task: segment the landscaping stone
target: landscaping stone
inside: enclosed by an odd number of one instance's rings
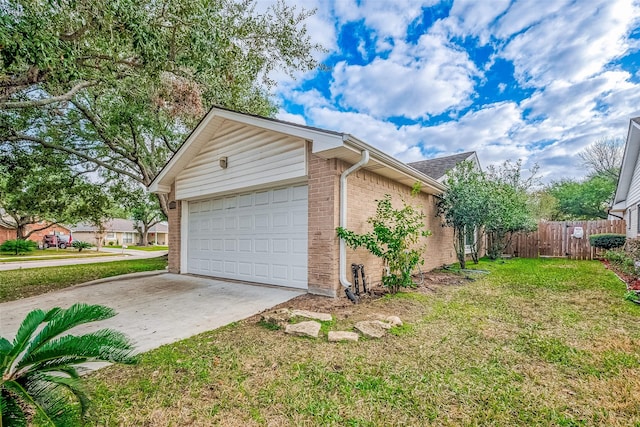
[[[285,333],[297,336],[306,336],[314,338],[318,337],[321,326],[320,322],[312,321],[306,321],[301,323],[293,324],[288,324],[285,329]]]
[[[290,315],[293,317],[297,316],[322,321],[332,321],[332,315],[328,313],[315,312],[304,310],[296,310],[291,311]]]
[[[344,331],[328,331],[328,340],[329,342],[352,341],[357,342],[359,338],[358,334],[354,332]]]
[[[380,338],[384,336],[386,332],[391,326],[387,323],[376,320],[372,321],[363,321],[355,323],[355,328],[364,336],[368,338]]]
[[[389,316],[384,320],[387,322],[392,326],[401,326],[404,324],[398,316]]]
[[[288,322],[290,318],[290,314],[288,309],[279,309],[274,311],[273,311],[262,314],[261,318],[264,322],[281,326],[285,326]]]

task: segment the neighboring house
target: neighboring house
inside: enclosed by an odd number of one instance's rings
[[[441,182],[416,169],[349,135],[235,112],[213,107],[192,132],[149,187],[152,192],[167,194],[169,202],[169,272],[194,274],[300,288],[312,293],[330,296],[344,295],[341,288],[351,281],[351,263],[364,264],[369,281],[380,282],[383,270],[380,261],[363,249],[355,251],[345,248],[336,235],[336,227],[342,225],[357,232],[369,231],[368,218],[375,214],[378,199],[389,193],[398,204],[403,199],[423,210],[427,227],[433,234],[427,241],[423,270],[456,262],[451,228],[442,227],[442,220],[437,215],[436,198],[445,188]],[[410,195],[412,187],[417,181],[421,184],[421,191],[414,199]]]
[[[70,228],[57,224],[53,224],[46,228],[32,233],[27,239],[35,242],[41,244],[45,235],[53,234],[66,235],[72,234]],[[12,240],[16,239],[16,230],[8,227],[0,226],[0,245],[7,240]],[[40,223],[27,226],[27,232],[33,229],[38,229],[47,224],[45,223]]]
[[[638,164],[638,159],[640,152],[640,116],[630,120],[627,138],[623,156],[623,160],[612,207],[609,212],[611,218],[622,218],[626,220],[627,230],[626,234],[628,238],[635,238],[640,237],[640,168]]]
[[[73,235],[75,240],[84,241],[96,245],[102,239],[102,245],[109,245],[110,243],[116,245],[136,245],[141,241],[141,237],[134,225],[134,221],[126,219],[114,219],[107,221],[104,225],[104,232],[100,233],[97,227],[90,224],[84,223],[78,224],[73,230]],[[150,228],[148,235],[148,241],[150,244],[167,245],[168,241],[168,224],[165,222],[161,222]]]

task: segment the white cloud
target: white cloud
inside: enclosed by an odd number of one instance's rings
[[[408,25],[422,15],[421,8],[434,1],[313,0],[307,7],[318,6],[317,23],[308,26],[330,49],[336,49],[336,30],[346,23],[362,21],[377,40],[376,51],[386,53],[380,57],[368,50],[371,62],[363,66],[340,62],[332,71],[331,97],[327,97],[317,90],[301,90],[301,83],[287,80],[278,89],[281,97],[305,108],[304,118],[281,110],[277,116],[287,121],[306,122],[320,127],[349,133],[404,161],[420,160],[423,153],[451,154],[463,151],[476,150],[484,166],[522,158],[527,168],[538,162],[546,180],[584,176],[576,154],[598,138],[626,136],[629,119],[640,115],[640,89],[630,73],[615,67],[612,62],[638,48],[638,43],[627,36],[640,22],[640,4],[631,0],[594,0],[588,3],[563,0],[542,3],[525,0],[488,2],[468,0],[455,0],[449,17],[436,22],[414,45],[405,41]],[[475,82],[494,71],[485,63],[479,71],[472,60],[474,56],[452,42],[472,37],[495,49],[488,64],[498,57],[513,62],[517,83],[535,89],[528,99],[477,105],[463,115],[464,108],[476,101]],[[445,112],[451,116],[450,120],[434,126],[415,124],[398,126],[386,120],[391,117],[403,116],[417,121]],[[497,85],[499,93],[517,89],[511,75]],[[300,76],[304,82],[312,81],[321,71]]]
[[[542,87],[558,80],[577,82],[593,76],[602,71],[611,60],[622,56],[629,50],[630,46],[625,37],[633,26],[637,24],[640,11],[630,0],[613,1],[609,0],[593,0],[586,8],[584,3],[576,2],[558,7],[559,3],[550,4],[550,8],[542,7],[538,4],[532,7],[535,2],[516,3],[503,18],[496,34],[506,38],[518,31],[525,30],[511,39],[502,50],[501,55],[515,64],[515,77],[522,86]]]
[[[357,2],[354,0],[335,0],[334,5],[334,10],[337,18],[343,23],[364,20],[366,26],[372,29],[377,34],[380,39],[384,39],[388,37],[395,39],[400,39],[406,37],[408,25],[420,17],[422,13],[422,8],[434,5],[439,1],[435,0],[428,0],[424,1],[410,0],[396,0],[392,1],[370,0],[364,0]]]
[[[469,35],[478,36],[481,45],[487,44],[490,40],[490,27],[493,21],[509,8],[510,0],[495,0],[489,1],[467,0],[456,0],[453,4],[449,17],[443,20],[438,27],[457,35],[461,35],[465,36]]]
[[[326,129],[341,132],[348,133],[381,150],[390,155],[399,157],[411,146],[413,141],[407,140],[394,124],[390,122],[376,119],[369,115],[361,113],[347,112],[340,111],[330,108],[323,107],[308,109],[306,112],[316,126]]]
[[[337,64],[333,72],[334,81],[331,86],[332,96],[347,108],[354,108],[378,117],[403,116],[415,119],[444,112],[450,109],[464,106],[468,104],[474,88],[473,77],[480,74],[466,52],[452,47],[440,38],[426,34],[421,36],[416,46],[398,42],[388,59],[377,58],[367,65],[347,65],[344,61]]]
[[[304,116],[297,114],[293,114],[289,113],[282,109],[279,109],[278,113],[276,114],[276,118],[280,120],[292,123],[300,124],[301,125],[306,125],[306,120]]]

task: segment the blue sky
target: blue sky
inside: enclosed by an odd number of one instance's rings
[[[570,177],[581,178],[585,173],[576,154],[589,144],[603,137],[626,137],[629,119],[640,115],[640,2],[627,0],[527,0],[523,1],[489,0],[420,1],[416,0],[305,0],[305,9],[316,8],[318,12],[306,22],[311,38],[329,51],[318,56],[327,69],[301,74],[292,79],[285,76],[276,76],[279,83],[276,95],[281,108],[278,115],[281,119],[349,133],[406,162],[475,150],[483,166],[521,158],[527,167],[537,163],[544,181]]]

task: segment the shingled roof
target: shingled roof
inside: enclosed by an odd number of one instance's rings
[[[447,171],[451,169],[461,162],[467,160],[471,160],[475,156],[475,152],[466,152],[444,157],[429,159],[411,163],[408,163],[409,166],[439,181],[443,178]]]

